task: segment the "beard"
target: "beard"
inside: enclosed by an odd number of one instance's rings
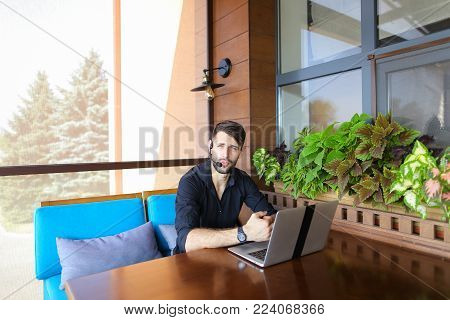
[[[235,161],[231,161],[230,159],[224,158],[220,159],[211,152],[210,154],[210,158],[212,162],[213,166],[217,172],[223,174],[227,174],[231,172],[231,171],[235,166],[237,162],[237,160]],[[228,163],[227,167],[220,167],[216,164],[221,160],[226,160]]]

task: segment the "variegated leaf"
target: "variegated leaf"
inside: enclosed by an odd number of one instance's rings
[[[323,167],[325,170],[325,171],[334,176],[337,176],[337,169],[341,162],[341,160],[336,159],[324,165]]]
[[[386,116],[380,113],[379,113],[376,119],[375,124],[376,127],[380,127],[384,129],[388,128],[390,122]]]
[[[372,135],[372,126],[368,124],[367,124],[356,130],[355,135],[362,139],[370,139],[370,138]]]
[[[369,149],[370,151],[371,145],[369,142],[361,142],[358,146],[355,151],[356,158],[363,161],[368,160],[368,159],[370,156]]]

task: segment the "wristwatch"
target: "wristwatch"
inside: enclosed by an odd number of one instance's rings
[[[243,229],[244,228],[240,226],[238,227],[237,238],[241,243],[246,242],[247,238],[247,236],[244,231]]]

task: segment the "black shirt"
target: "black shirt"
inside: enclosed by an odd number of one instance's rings
[[[189,170],[181,179],[179,183],[176,199],[176,213],[175,226],[178,234],[177,241],[176,253],[185,252],[185,244],[188,233],[195,228],[232,228],[237,226],[239,213],[244,202],[253,212],[266,211],[270,214],[277,213],[271,204],[269,204],[263,194],[258,190],[257,186],[247,173],[237,168],[232,168],[229,178],[221,199],[219,200],[216,190],[212,181],[211,170],[211,161],[207,160]]]

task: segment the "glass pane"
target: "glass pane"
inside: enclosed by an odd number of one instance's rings
[[[417,38],[432,33],[450,28],[450,1],[446,0],[432,0],[422,1],[400,0],[378,0],[378,30],[379,46],[383,46]]]
[[[0,165],[29,165],[55,163],[100,162],[109,160],[109,146],[108,137],[111,132],[108,122],[108,110],[111,94],[107,87],[111,84],[113,48],[112,17],[112,0],[91,1],[85,0],[68,0],[66,1],[7,1],[9,8],[5,5],[0,6],[0,35],[3,45],[0,55],[0,77],[2,116],[0,120]]]
[[[114,179],[109,178],[118,175],[122,176],[123,193],[135,193],[144,191],[177,188],[180,179],[192,166],[151,169],[138,169],[55,174],[30,175],[6,177],[0,177],[1,192],[0,199],[0,297],[8,299],[42,299],[42,281],[35,280],[34,267],[34,244],[33,213],[42,201],[70,199],[115,194]]]
[[[280,16],[279,34],[280,44],[281,73],[284,73],[340,58],[361,52],[361,0],[281,0],[279,8]]]
[[[388,107],[392,114],[395,120],[402,124],[434,137],[434,147],[438,148],[450,145],[450,61],[442,63],[436,63],[394,72],[388,74]]]
[[[207,67],[207,18],[206,0],[183,1],[179,0],[169,1],[121,1],[122,19],[122,109],[121,118],[122,130],[120,143],[123,161],[192,158],[207,157],[208,126],[209,124],[208,103],[203,92],[198,94],[189,91],[201,83],[202,70]]]
[[[323,77],[286,86],[280,88],[280,110],[279,116],[281,127],[279,128],[281,140],[285,140],[289,150],[299,130],[301,130],[305,127],[309,127],[314,131],[321,130],[333,122],[340,122],[349,120],[354,114],[362,112],[362,88],[361,69],[335,75]]]

